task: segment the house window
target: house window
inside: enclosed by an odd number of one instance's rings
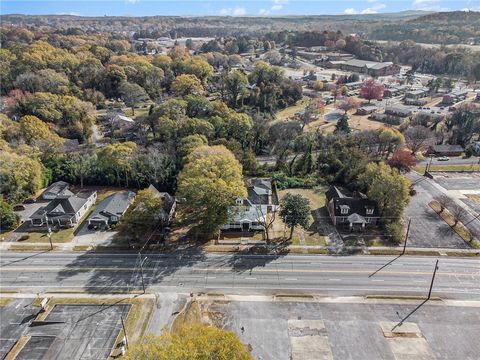
[[[238,205],[242,205],[243,203],[243,199],[236,199],[236,204]]]
[[[348,214],[349,210],[349,206],[345,205],[340,205],[341,213],[342,214]]]
[[[366,214],[368,215],[372,215],[374,211],[374,208],[367,208],[366,210]]]

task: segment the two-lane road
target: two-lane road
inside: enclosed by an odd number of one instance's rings
[[[149,291],[204,292],[217,292],[248,294],[309,293],[328,296],[385,294],[408,295],[422,295],[427,294],[436,258],[403,256],[383,268],[394,256],[358,256],[338,257],[311,255],[289,255],[283,256],[185,253],[180,254],[148,254],[143,266],[144,281]],[[4,290],[16,290],[26,293],[36,293],[48,291],[68,291],[107,292],[138,290],[142,288],[139,256],[127,254],[96,254],[64,252],[24,253],[4,252],[0,259],[0,287]],[[465,299],[480,299],[480,261],[476,259],[454,258],[441,258],[434,287],[434,294],[442,297]]]

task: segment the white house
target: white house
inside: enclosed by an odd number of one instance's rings
[[[227,231],[263,231],[267,214],[278,211],[278,199],[275,188],[271,181],[267,179],[250,179],[246,181],[248,198],[240,198],[236,199],[236,205],[229,208],[230,218],[229,223],[222,226],[220,230]]]

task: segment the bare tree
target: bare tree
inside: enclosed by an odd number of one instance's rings
[[[256,208],[257,212],[258,218],[261,219],[263,225],[265,229],[266,241],[268,245],[270,242],[269,230],[273,225],[275,221],[276,215],[276,211],[271,211],[266,214],[264,214],[262,209],[261,206]]]
[[[457,225],[459,222],[463,222],[467,219],[468,215],[468,214],[465,209],[461,206],[457,204],[452,202],[452,203],[448,208],[448,209],[454,220],[454,224],[453,227]]]
[[[417,125],[410,128],[405,132],[405,136],[407,147],[411,150],[413,154],[424,149],[428,146],[434,144],[435,136],[433,131],[421,125]]]
[[[442,212],[446,209],[444,208],[448,208],[453,204],[454,204],[451,198],[443,194],[434,198],[434,200],[438,202],[440,206],[440,212]]]

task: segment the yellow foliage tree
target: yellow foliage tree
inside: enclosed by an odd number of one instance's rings
[[[228,221],[228,208],[235,203],[235,199],[246,197],[247,193],[242,176],[242,166],[231,152],[222,145],[216,146],[201,146],[192,151],[187,157],[187,163],[179,176],[178,196],[185,199],[190,211],[188,215],[192,223],[196,224],[202,232],[208,235],[212,234],[218,230],[220,226]]]

